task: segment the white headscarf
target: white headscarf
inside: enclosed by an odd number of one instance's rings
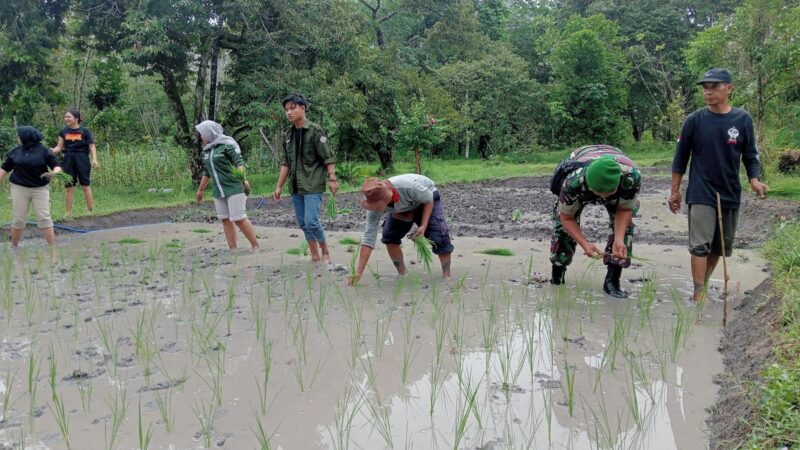
[[[206,120],[195,126],[196,129],[207,143],[203,148],[204,150],[208,150],[217,146],[218,145],[233,145],[236,149],[237,153],[241,152],[239,145],[232,137],[224,135],[222,126],[214,121]]]

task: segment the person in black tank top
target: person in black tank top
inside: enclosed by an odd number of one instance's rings
[[[74,201],[74,186],[79,183],[83,189],[87,210],[92,213],[94,202],[90,182],[91,169],[99,167],[96,148],[91,131],[81,125],[82,117],[79,111],[74,109],[69,109],[64,116],[65,127],[59,134],[58,144],[51,150],[56,154],[63,152],[63,171],[73,177],[72,181],[66,184],[66,215],[71,217]]]

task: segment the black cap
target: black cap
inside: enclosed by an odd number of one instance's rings
[[[702,78],[696,83],[699,84],[710,82],[716,82],[723,83],[732,84],[732,78],[730,73],[728,70],[721,68],[712,68],[705,73]]]

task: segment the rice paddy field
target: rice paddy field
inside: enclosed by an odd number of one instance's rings
[[[688,253],[680,246],[637,245],[634,267],[623,272],[623,287],[632,294],[626,301],[604,297],[600,288],[605,269],[588,258],[577,257],[562,288],[550,286],[547,241],[456,237],[452,281],[441,281],[435,257],[429,274],[421,263],[411,263],[408,276],[396,276],[382,246],[375,250],[368,271],[355,289],[345,283],[357,255],[356,233],[329,233],[334,264],[314,266],[307,261],[297,230],[257,227],[262,251],[229,253],[219,224],[153,225],[97,232],[62,240],[54,252],[30,240],[19,252],[0,248],[0,449],[548,449],[701,449],[707,446],[704,422],[715,395],[714,374],[723,370],[717,346],[722,315],[721,280],[714,280],[706,305],[690,304]],[[751,250],[739,250],[729,262],[731,278],[728,302],[734,304],[766,277],[763,260]],[[406,259],[416,262],[413,243],[404,243]]]

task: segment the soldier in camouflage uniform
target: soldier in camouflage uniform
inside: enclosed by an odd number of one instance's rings
[[[552,212],[554,231],[551,241],[552,284],[563,284],[567,266],[571,263],[575,252],[576,244],[581,246],[587,256],[592,257],[601,256],[608,269],[603,288],[606,294],[619,298],[627,298],[627,293],[620,288],[621,269],[629,267],[634,228],[632,217],[640,205],[637,196],[640,189],[641,175],[634,163],[617,148],[605,145],[590,145],[574,150],[567,161],[572,162],[574,169],[567,173]],[[603,204],[609,215],[610,234],[604,252],[586,239],[580,229],[580,214],[587,204]]]

